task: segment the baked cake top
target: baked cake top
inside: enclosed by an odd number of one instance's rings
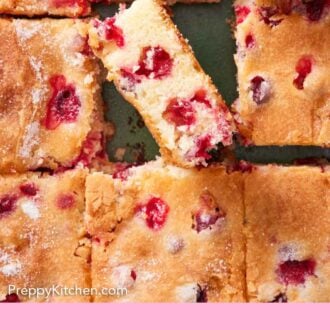
[[[258,1],[257,5],[250,1],[236,1],[235,6],[237,21],[236,39],[238,48],[235,58],[238,69],[239,99],[234,107],[237,112],[236,118],[246,143],[261,145],[313,145],[328,146],[330,142],[330,121],[329,117],[330,105],[330,55],[329,51],[330,37],[330,8],[324,0],[304,2],[298,1],[293,1],[289,9],[284,9],[276,5],[276,1]]]
[[[87,179],[86,190],[86,213],[87,227],[92,237],[92,275],[93,287],[126,287],[129,293],[121,297],[95,297],[96,301],[170,302],[175,301],[188,302],[245,301],[243,218],[242,179],[238,173],[228,175],[223,168],[217,168],[205,170],[186,170],[171,166],[166,166],[158,161],[139,167],[119,170],[111,176],[100,173],[91,174]]]
[[[0,19],[0,33],[2,44],[0,51],[0,139],[1,143],[0,152],[0,171],[5,172],[24,171],[44,167],[55,169],[59,167],[71,167],[80,162],[87,164],[93,156],[101,150],[104,137],[102,132],[101,117],[102,103],[100,91],[100,69],[87,44],[87,38],[84,31],[86,26],[83,21],[66,19],[60,20],[47,19],[37,20],[22,20]]]
[[[86,174],[85,170],[76,170],[52,176],[35,174],[30,174],[7,176],[0,176],[0,301],[14,299],[21,301],[89,301],[89,297],[76,295],[28,297],[23,294],[9,292],[9,285],[14,285],[17,289],[30,288],[50,288],[57,285],[61,287],[74,288],[86,288],[90,287],[88,271],[89,267],[90,250],[85,237],[85,230],[83,224],[84,200],[84,187]]]

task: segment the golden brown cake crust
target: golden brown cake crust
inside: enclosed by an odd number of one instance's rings
[[[241,133],[248,143],[259,145],[307,145],[330,146],[330,131],[329,127],[330,113],[329,99],[330,95],[330,55],[329,51],[330,37],[330,17],[329,10],[325,8],[321,17],[313,21],[307,17],[304,7],[292,10],[288,15],[282,14],[274,1],[256,1],[260,6],[254,6],[251,2],[238,0],[235,5],[237,16],[237,26],[236,37],[238,50],[235,59],[238,69],[239,99],[234,106]],[[254,79],[259,76],[259,82]]]
[[[266,166],[257,168],[252,174],[247,175],[245,182],[245,208],[247,243],[247,284],[249,301],[267,302],[285,300],[289,302],[325,302],[330,300],[330,256],[329,252],[330,240],[330,177],[328,169],[324,169],[308,167],[287,167]]]
[[[37,16],[49,15],[56,16],[76,17],[85,16],[90,14],[90,4],[88,0],[0,0],[0,14],[6,14],[22,16],[30,16],[28,17]]]
[[[83,223],[84,201],[84,191],[86,172],[82,170],[76,170],[53,176],[43,176],[36,174],[29,174],[0,177],[0,301],[4,300],[8,293],[8,285],[13,285],[17,288],[50,288],[57,285],[69,288],[89,288],[91,284],[89,264],[90,248],[85,238],[85,231]],[[18,292],[19,301],[37,301],[88,302],[91,297],[77,295],[41,297],[28,297]]]
[[[0,54],[0,173],[22,172],[41,167],[56,169],[60,166],[69,167],[75,164],[82,152],[84,142],[94,133],[101,141],[102,119],[101,111],[103,107],[100,90],[100,71],[97,60],[91,55],[86,39],[84,21],[67,19],[59,20],[47,19],[37,20],[15,19],[0,19],[0,35],[2,42]]]
[[[208,302],[245,301],[244,258],[244,238],[242,234],[243,216],[242,179],[239,174],[228,175],[222,168],[197,171],[181,169],[154,163],[138,168],[129,169],[128,180],[114,179],[109,175],[98,173],[91,174],[87,179],[87,224],[89,232],[93,237],[92,274],[93,287],[127,287],[129,293],[121,297],[95,296],[95,301],[170,302],[177,301],[195,301],[202,298],[202,294],[206,294]],[[147,225],[146,220],[137,210],[142,204],[153,198],[169,208],[164,225]],[[214,224],[201,229],[194,222],[194,215],[201,210],[204,196],[219,211],[212,211],[221,213],[223,217]]]

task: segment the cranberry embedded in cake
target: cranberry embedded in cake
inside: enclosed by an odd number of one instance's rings
[[[253,35],[252,34],[248,34],[245,39],[245,47],[250,49],[254,47],[255,45],[255,39]]]
[[[15,210],[18,198],[16,195],[12,194],[8,194],[3,196],[0,198],[0,218],[9,214]]]
[[[169,207],[167,203],[163,199],[156,197],[151,197],[146,203],[138,205],[136,209],[136,213],[144,219],[147,225],[150,229],[157,230],[161,229],[164,225],[167,219],[169,211]]]
[[[33,196],[37,195],[38,190],[37,186],[33,183],[27,183],[29,182],[22,184],[21,184],[19,188],[22,193],[27,196]]]
[[[312,70],[313,59],[312,56],[306,55],[302,57],[301,57],[297,63],[296,67],[295,69],[298,75],[297,76],[294,80],[293,82],[296,88],[299,89],[303,89],[304,87],[304,82],[308,74],[310,74]]]
[[[274,7],[260,7],[259,10],[260,15],[265,24],[269,25],[270,27],[274,27],[278,25],[282,22],[282,19],[276,19],[273,17],[279,14],[279,12],[278,8]]]
[[[72,84],[67,84],[66,79],[63,75],[57,75],[50,78],[50,84],[52,88],[52,94],[51,98],[48,103],[46,116],[44,120],[44,123],[47,129],[52,130],[56,129],[60,124],[65,123],[72,123],[76,121],[81,107],[81,103],[79,98],[76,92],[76,87]]]
[[[279,280],[283,283],[287,285],[292,284],[290,285],[295,285],[304,284],[306,280],[309,276],[315,276],[315,272],[316,264],[315,260],[311,259],[307,259],[302,261],[294,260],[289,260],[284,262],[280,264],[276,272],[279,277]]]
[[[211,230],[214,225],[223,221],[226,215],[224,211],[220,208],[216,201],[215,197],[208,191],[204,191],[201,195],[199,199],[199,206],[197,210],[193,214],[193,223],[192,228],[199,233],[204,230],[209,229]]]
[[[254,102],[258,105],[259,105],[267,101],[270,95],[270,86],[269,82],[264,79],[264,78],[260,76],[256,76],[250,80],[250,90],[252,93],[252,98]]]
[[[115,17],[107,18],[103,21],[97,19],[93,20],[93,24],[96,29],[97,29],[99,36],[103,39],[107,41],[111,41],[115,42],[118,47],[124,47],[125,43],[125,41],[122,29],[116,25],[116,20],[117,19]]]
[[[249,7],[245,6],[237,5],[234,7],[236,18],[236,23],[239,24],[243,22],[247,17],[251,11]]]
[[[188,100],[173,99],[169,103],[164,113],[163,114],[163,118],[170,123],[173,124],[178,127],[188,125],[188,126],[194,124],[196,121],[195,111],[193,107],[192,102]]]
[[[56,204],[57,202],[57,207],[63,210],[71,209],[75,204],[76,200],[76,196],[71,193],[63,193],[58,196],[57,199]]]
[[[307,16],[310,21],[317,21],[321,19],[323,13],[326,6],[330,6],[330,2],[327,0],[311,0],[307,1],[303,1],[301,2],[305,5],[306,11]]]
[[[159,46],[155,47],[148,46],[148,47],[143,48],[140,59],[138,65],[139,68],[134,72],[138,75],[143,76],[154,79],[160,79],[164,78],[170,74],[172,69],[173,64],[173,60],[167,51],[163,48]]]
[[[21,301],[18,295],[14,293],[12,294],[10,294],[6,295],[5,299],[0,301],[0,303],[17,303],[21,302]]]

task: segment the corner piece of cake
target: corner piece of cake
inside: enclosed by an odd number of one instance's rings
[[[265,145],[312,145],[330,147],[330,54],[329,50],[330,38],[330,2],[325,0],[296,1],[280,0],[258,0],[254,2],[247,0],[235,1],[237,53],[235,59],[238,70],[239,98],[234,106],[236,113],[235,118],[238,124],[243,140],[246,144]]]
[[[94,173],[88,176],[86,186],[86,220],[88,232],[92,238],[92,287],[98,290],[98,294],[93,297],[95,302],[220,302],[245,302],[244,254],[245,248],[243,232],[243,181],[240,173],[227,174],[224,168],[192,169],[184,169],[164,164],[159,160],[139,167],[119,168],[111,175],[100,173]],[[101,295],[103,287],[113,289]]]
[[[231,145],[233,129],[231,116],[224,102],[210,78],[204,72],[195,58],[191,48],[176,27],[160,1],[154,0],[135,0],[129,9],[122,7],[118,14],[103,21],[97,19],[91,20],[89,32],[89,43],[95,53],[103,62],[108,71],[108,80],[113,81],[123,97],[137,108],[160,147],[162,155],[170,162],[183,167],[206,166],[212,158],[212,153],[222,147]]]
[[[40,168],[46,168],[56,170],[63,168],[70,168],[80,164],[88,166],[95,157],[105,157],[103,150],[104,141],[103,104],[100,85],[101,73],[98,62],[92,53],[87,43],[86,23],[80,20],[66,19],[59,20],[51,19],[34,20],[20,19],[4,19],[0,20],[0,33],[2,44],[0,51],[0,169],[1,173],[23,172]]]
[[[245,210],[247,242],[247,287],[249,301],[256,302],[330,302],[330,176],[329,167],[308,167],[304,166],[296,167],[263,166],[258,168],[246,177],[245,186]]]
[[[56,16],[77,17],[89,15],[91,10],[90,3],[93,2],[99,2],[101,1],[85,0],[0,0],[0,13],[21,16],[28,16],[28,17],[49,15]]]
[[[75,170],[51,176],[33,173],[0,177],[0,302],[89,302],[91,297],[82,290],[90,287],[90,242],[86,237],[83,216],[86,170]],[[54,286],[58,290],[53,290]]]

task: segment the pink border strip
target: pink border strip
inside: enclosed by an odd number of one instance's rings
[[[185,330],[196,329],[200,330],[219,329],[227,330],[231,329],[276,330],[288,329],[292,330],[313,329],[329,329],[329,304],[199,304],[193,305],[173,304],[39,304],[1,304],[0,309],[0,329],[54,329],[58,330],[75,329],[104,330],[112,329],[153,330],[163,329],[170,330]]]

